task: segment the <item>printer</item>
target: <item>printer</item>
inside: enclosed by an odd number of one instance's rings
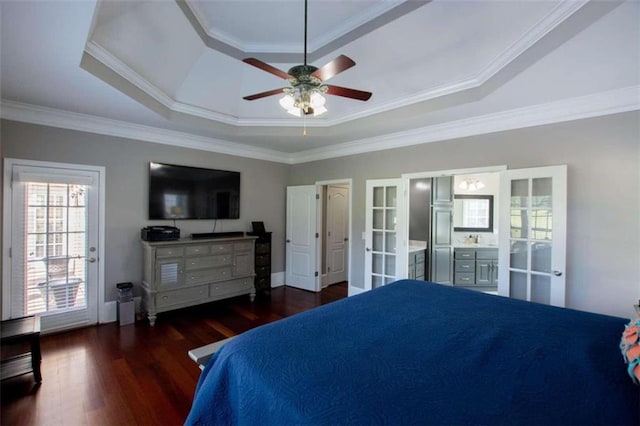
[[[180,239],[180,229],[176,227],[170,226],[149,226],[141,229],[141,238],[146,241],[171,241]]]

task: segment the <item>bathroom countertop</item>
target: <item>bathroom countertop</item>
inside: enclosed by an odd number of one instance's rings
[[[498,248],[498,245],[494,244],[476,243],[458,243],[453,245],[454,248]]]
[[[422,251],[426,249],[426,241],[411,240],[409,244],[409,253],[412,253],[418,251]]]

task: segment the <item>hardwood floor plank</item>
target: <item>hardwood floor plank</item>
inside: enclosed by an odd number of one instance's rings
[[[340,283],[314,293],[287,287],[273,288],[270,297],[259,297],[253,303],[245,296],[161,314],[153,328],[147,321],[139,321],[132,325],[121,327],[114,323],[80,329],[53,335],[46,335],[41,337],[43,383],[34,387],[33,376],[29,374],[2,382],[0,421],[1,425],[181,425],[188,414],[200,371],[187,354],[188,350],[230,337],[248,330],[345,297],[347,293],[347,283]]]

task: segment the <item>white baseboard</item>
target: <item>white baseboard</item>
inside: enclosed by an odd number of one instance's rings
[[[277,287],[282,286],[285,284],[285,272],[279,272],[277,273],[272,273],[271,276],[271,287],[273,288]]]

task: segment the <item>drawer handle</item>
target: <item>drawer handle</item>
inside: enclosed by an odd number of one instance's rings
[[[166,296],[162,296],[163,301],[164,300],[166,300],[170,297]]]

